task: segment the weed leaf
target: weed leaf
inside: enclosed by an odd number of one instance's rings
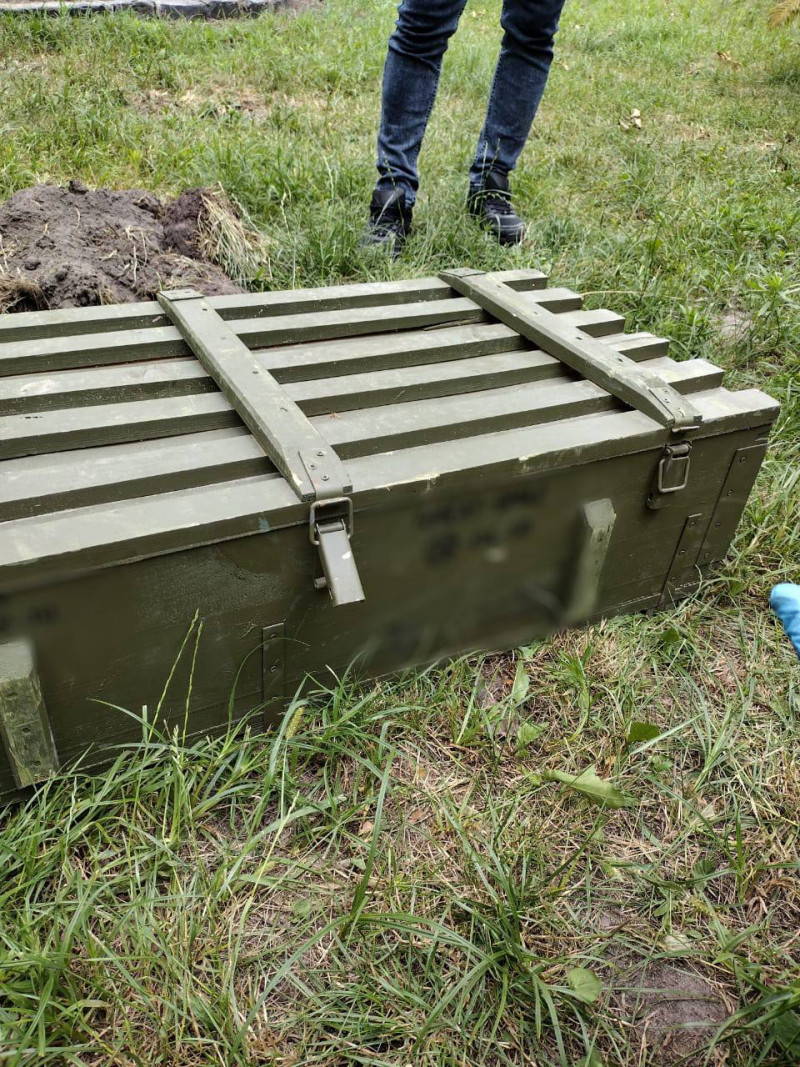
[[[572,968],[567,973],[567,981],[575,997],[584,1003],[592,1003],[597,1000],[603,989],[601,980],[590,970],[586,968]]]
[[[622,792],[609,781],[598,777],[595,768],[591,766],[577,776],[556,770],[543,771],[542,777],[546,780],[558,781],[585,795],[594,802],[610,808],[621,808],[628,805],[629,801]]]
[[[596,1050],[593,1050],[590,1054],[580,1059],[575,1065],[575,1067],[606,1067],[605,1062]]]
[[[772,1022],[770,1029],[770,1034],[780,1045],[786,1051],[800,1054],[800,1017],[796,1012],[786,1011],[775,1018]]]
[[[522,750],[531,744],[543,733],[546,728],[545,724],[539,723],[522,723],[519,727],[517,733],[517,749]]]
[[[524,664],[521,660],[517,662],[516,671],[511,693],[511,703],[512,707],[517,707],[524,702],[527,697],[530,685],[530,678]]]
[[[659,736],[661,731],[655,724],[642,721],[635,721],[630,724],[626,741],[627,745],[629,746],[638,742],[652,740]]]

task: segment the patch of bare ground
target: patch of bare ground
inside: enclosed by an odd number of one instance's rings
[[[741,308],[731,307],[722,313],[718,321],[717,330],[726,343],[735,344],[742,340],[752,331],[753,325],[752,317]]]
[[[651,128],[655,135],[670,141],[688,143],[710,140],[711,135],[710,130],[701,124],[693,121],[687,121],[685,117],[667,112],[654,115]]]
[[[17,74],[26,75],[48,70],[56,57],[49,53],[41,53],[23,58],[10,55],[0,56],[0,73],[10,75]]]
[[[132,99],[133,106],[143,114],[161,116],[169,112],[181,112],[208,117],[221,118],[234,115],[257,122],[268,120],[273,108],[265,97],[254,88],[217,87],[203,92],[190,88],[178,96],[164,89],[149,89],[135,95]]]
[[[735,1009],[735,998],[724,983],[704,973],[689,960],[663,957],[671,950],[685,949],[692,942],[678,934],[662,938],[662,950],[655,959],[654,947],[659,940],[657,931],[624,903],[617,906],[610,900],[589,917],[589,926],[598,934],[597,955],[605,961],[600,970],[607,989],[606,1006],[640,1062],[658,1067],[699,1062],[698,1057],[710,1065],[727,1063],[728,1052],[721,1048],[713,1051],[707,1061],[703,1058],[715,1033]]]
[[[0,206],[0,311],[20,311],[127,302],[152,298],[159,290],[179,286],[193,287],[208,295],[241,292],[244,279],[254,276],[261,264],[267,264],[267,246],[264,238],[246,226],[221,189],[193,189],[166,203],[146,190],[89,189],[76,180],[67,187],[37,186],[18,191]]]
[[[221,120],[239,118],[257,123],[266,122],[278,112],[285,111],[307,110],[319,113],[326,112],[331,105],[328,95],[316,94],[291,95],[279,91],[266,95],[254,87],[245,85],[240,87],[226,83],[206,88],[201,92],[193,87],[178,94],[162,89],[148,89],[131,97],[130,102],[143,115],[162,116],[167,113],[185,114]]]
[[[695,971],[666,961],[656,961],[636,965],[620,976],[614,1012],[623,1024],[630,1027],[644,1058],[649,1052],[649,1061],[661,1064],[685,1063],[706,1049],[714,1033],[733,1010],[723,988]]]

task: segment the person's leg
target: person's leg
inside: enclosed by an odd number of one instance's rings
[[[470,185],[479,188],[490,171],[505,178],[513,169],[526,142],[546,84],[553,55],[553,42],[565,0],[504,0],[501,22],[504,32],[500,53],[493,81],[486,118],[479,140],[476,154],[470,173]]]
[[[399,15],[395,31],[390,39],[383,79],[382,110],[378,144],[378,190],[402,188],[408,208],[413,205],[418,188],[417,159],[437,90],[443,56],[450,38],[456,29],[466,0],[403,0],[399,8]]]

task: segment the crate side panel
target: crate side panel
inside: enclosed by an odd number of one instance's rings
[[[82,753],[88,745],[103,746],[137,738],[136,723],[92,702],[98,698],[136,711],[156,704],[194,616],[202,621],[192,684],[191,733],[224,726],[231,687],[240,668],[234,715],[260,704],[264,685],[259,655],[262,630],[284,623],[287,693],[291,694],[307,672],[343,671],[357,658],[365,674],[384,673],[476,648],[500,649],[547,635],[558,622],[557,606],[566,602],[579,547],[579,505],[591,500],[610,499],[616,519],[600,583],[595,615],[612,613],[659,599],[688,513],[712,514],[733,452],[753,442],[754,430],[699,441],[691,487],[678,507],[652,512],[644,504],[653,468],[652,453],[613,457],[585,466],[498,478],[485,472],[468,483],[390,502],[384,496],[358,515],[353,544],[367,598],[365,603],[334,609],[326,595],[312,588],[318,565],[304,528],[289,528],[111,568],[9,597],[3,605],[5,631],[33,640],[58,751],[65,759]],[[171,681],[163,711],[167,721],[183,721],[194,637]]]
[[[85,509],[5,525],[0,546],[0,585],[7,587],[28,581],[45,581],[54,574],[100,566],[234,537],[304,520],[304,511],[284,479],[246,480]],[[664,444],[663,430],[638,411],[604,413],[537,426],[411,448],[352,460],[347,464],[354,481],[354,502],[360,510],[389,493],[426,494],[450,483],[469,483],[477,479],[580,465],[621,454],[653,450],[654,469]],[[708,437],[771,424],[779,405],[755,389],[735,393],[716,388],[693,398],[705,420],[704,432]]]

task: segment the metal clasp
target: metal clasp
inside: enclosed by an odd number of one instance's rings
[[[309,517],[309,535],[311,543],[316,546],[320,545],[318,528],[320,524],[334,522],[340,518],[344,524],[344,529],[348,538],[352,536],[354,521],[354,515],[352,499],[348,497],[336,497],[334,498],[314,501],[310,506]]]
[[[312,544],[318,547],[324,576],[315,581],[315,587],[328,590],[335,606],[360,602],[365,599],[350,540],[353,527],[353,507],[351,499],[347,496],[312,502],[309,514],[309,536]]]
[[[690,442],[684,441],[673,444],[667,444],[658,466],[656,486],[659,493],[666,494],[678,492],[686,488],[690,469],[692,447]]]

